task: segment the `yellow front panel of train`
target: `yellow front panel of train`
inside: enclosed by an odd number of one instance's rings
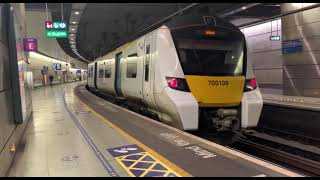
[[[194,96],[198,102],[200,107],[223,107],[239,105],[240,104],[243,92],[245,80],[244,76],[204,76],[186,75],[186,80],[191,92]]]

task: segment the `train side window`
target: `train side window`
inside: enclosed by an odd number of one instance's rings
[[[103,78],[104,76],[104,70],[103,69],[99,69],[99,78]]]
[[[134,63],[130,62],[131,63],[127,63],[127,78],[136,78],[137,72],[137,64],[135,61]]]
[[[127,78],[136,78],[137,72],[137,53],[135,53],[130,55],[129,54],[127,61]]]
[[[90,77],[93,78],[93,66],[91,66],[91,70]]]
[[[105,68],[105,78],[111,78],[111,65],[106,65]]]
[[[145,81],[147,81],[148,83],[149,77],[149,67],[150,53],[150,45],[149,43],[146,47],[146,54],[145,69]]]

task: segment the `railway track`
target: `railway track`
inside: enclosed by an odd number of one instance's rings
[[[245,134],[246,138],[241,138],[230,146],[231,147],[255,156],[266,160],[283,166],[287,168],[291,169],[309,176],[320,176],[320,154],[298,148],[280,143],[270,140],[259,137],[254,135],[254,134]]]
[[[300,133],[295,133],[273,128],[267,126],[259,125],[256,130],[257,131],[262,133],[269,134],[275,136],[280,137],[287,140],[292,140],[296,142],[298,142],[302,144],[309,145],[320,148],[320,139],[303,135]]]

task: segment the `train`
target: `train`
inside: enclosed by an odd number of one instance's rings
[[[108,95],[117,101],[141,112],[152,114],[154,118],[164,123],[184,131],[197,131],[201,129],[217,132],[239,132],[257,127],[263,104],[262,97],[249,60],[247,56],[246,40],[242,32],[235,26],[229,22],[215,16],[209,16],[183,15],[166,22],[134,39],[127,42],[88,64],[88,71],[87,88],[91,91],[98,91]]]

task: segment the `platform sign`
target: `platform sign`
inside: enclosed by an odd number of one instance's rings
[[[303,51],[303,47],[302,42],[300,39],[295,39],[297,40],[290,40],[282,41],[282,54],[294,53],[301,52]]]
[[[273,41],[280,41],[280,36],[278,35],[274,35],[276,36],[270,36],[270,40]]]
[[[64,21],[46,21],[45,24],[46,29],[52,29],[61,30],[65,30],[67,27],[67,23]]]
[[[45,23],[46,33],[46,37],[49,38],[67,38],[68,36],[67,23],[64,21],[46,21]]]
[[[24,51],[29,52],[36,52],[38,51],[37,46],[37,39],[33,38],[24,38],[23,41],[24,47]]]
[[[68,37],[68,33],[67,30],[47,30],[46,33],[46,37],[49,38],[66,38]]]

